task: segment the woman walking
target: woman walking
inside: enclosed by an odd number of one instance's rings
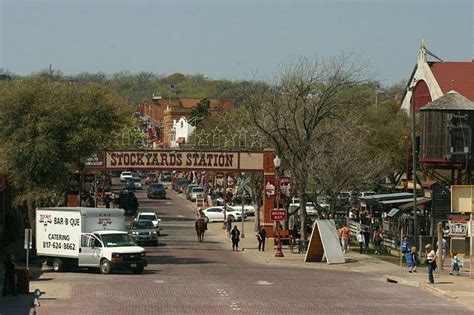
[[[234,225],[234,227],[231,232],[232,247],[233,251],[238,251],[238,244],[240,240],[240,232],[237,227],[237,225]]]
[[[412,272],[416,273],[417,271],[417,266],[419,259],[418,260],[418,255],[416,252],[416,247],[412,247],[411,249],[412,250],[407,253],[406,254],[406,261],[409,273],[413,273]]]

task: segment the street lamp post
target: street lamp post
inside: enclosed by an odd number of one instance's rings
[[[244,193],[244,188],[242,184],[241,191],[241,204],[242,202],[241,213],[242,218],[241,225],[241,238],[245,238],[244,227]],[[244,173],[241,174],[244,175]],[[243,176],[242,177],[243,179]]]
[[[417,189],[416,166],[416,160],[417,156],[416,151],[416,114],[414,97],[415,89],[416,79],[414,78],[413,86],[410,87],[411,95],[411,100],[410,98],[411,103],[412,119],[412,164],[413,172],[412,170],[413,178],[413,211],[414,219],[413,224],[414,222],[413,236],[414,240],[412,241],[415,247],[417,243],[417,227],[418,229],[417,222]]]
[[[273,161],[275,167],[276,187],[276,201],[277,209],[279,209],[280,200],[279,195],[280,197],[280,189],[279,174],[278,170],[281,164],[281,159],[277,156],[276,155]],[[275,257],[284,257],[282,250],[281,236],[280,221],[276,221],[277,227],[278,236],[277,245],[277,249],[275,255]]]

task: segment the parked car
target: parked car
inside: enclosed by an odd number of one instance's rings
[[[224,207],[222,206],[217,206],[213,207],[210,207],[204,210],[203,209],[204,214],[209,220],[209,222],[221,222],[225,221],[224,214]],[[239,211],[231,207],[227,207],[226,215],[231,216],[234,221],[241,221],[242,219],[242,215],[241,211]],[[247,214],[244,213],[244,219],[247,218]]]
[[[152,221],[155,229],[157,229],[158,235],[160,234],[160,225],[161,219],[159,219],[157,214],[153,212],[138,212],[138,213],[135,218],[134,221],[144,220],[148,220]]]
[[[148,185],[153,183],[157,183],[158,182],[158,178],[156,174],[154,173],[148,173],[145,178],[145,184]]]
[[[171,182],[173,177],[172,173],[168,171],[165,171],[161,172],[161,181],[166,182]]]
[[[158,198],[159,199],[166,199],[166,189],[163,184],[159,183],[154,183],[150,185],[149,186],[147,190],[147,197],[150,199]]]
[[[129,233],[135,240],[138,244],[143,243],[150,243],[158,245],[158,231],[151,220],[137,220],[131,223]]]
[[[315,206],[312,202],[307,202],[305,207],[307,215],[311,216],[319,214]],[[290,205],[289,203],[288,210],[290,215],[295,211],[297,210],[299,215],[300,211],[299,209],[300,207],[300,203],[291,203]]]
[[[252,205],[244,205],[244,212],[249,216],[255,216],[255,207]],[[240,204],[232,203],[232,208],[236,209],[237,211],[241,211],[242,207],[242,205]]]
[[[203,187],[197,186],[199,187],[193,187],[191,191],[189,200],[195,203],[196,199],[203,199],[205,196],[205,192]]]
[[[132,176],[132,172],[128,171],[123,171],[120,175],[120,181],[123,182],[125,182],[129,177],[131,180]]]

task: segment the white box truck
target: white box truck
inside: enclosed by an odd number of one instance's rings
[[[145,249],[136,245],[135,241],[125,230],[125,218],[123,209],[104,208],[68,207],[55,207],[51,208],[36,208],[36,241],[37,255],[45,257],[51,262],[54,271],[60,271],[65,267],[72,266],[100,268],[101,273],[107,274],[114,269],[130,269],[135,273],[142,273],[147,263],[145,256]]]

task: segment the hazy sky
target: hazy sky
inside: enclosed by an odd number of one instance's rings
[[[145,1],[141,0],[52,1],[44,0],[0,0],[0,67],[19,74],[26,74],[48,68],[49,64],[67,74],[83,72],[101,72],[111,73],[127,70],[133,72],[146,71],[164,74],[179,72],[189,74],[202,73],[212,78],[250,79],[256,76],[262,79],[268,78],[278,70],[278,66],[298,56],[329,56],[350,51],[369,61],[374,78],[386,85],[407,79],[415,63],[420,39],[424,38],[427,48],[445,60],[469,60],[473,58],[473,6],[471,1],[372,0],[334,1],[194,0]]]

